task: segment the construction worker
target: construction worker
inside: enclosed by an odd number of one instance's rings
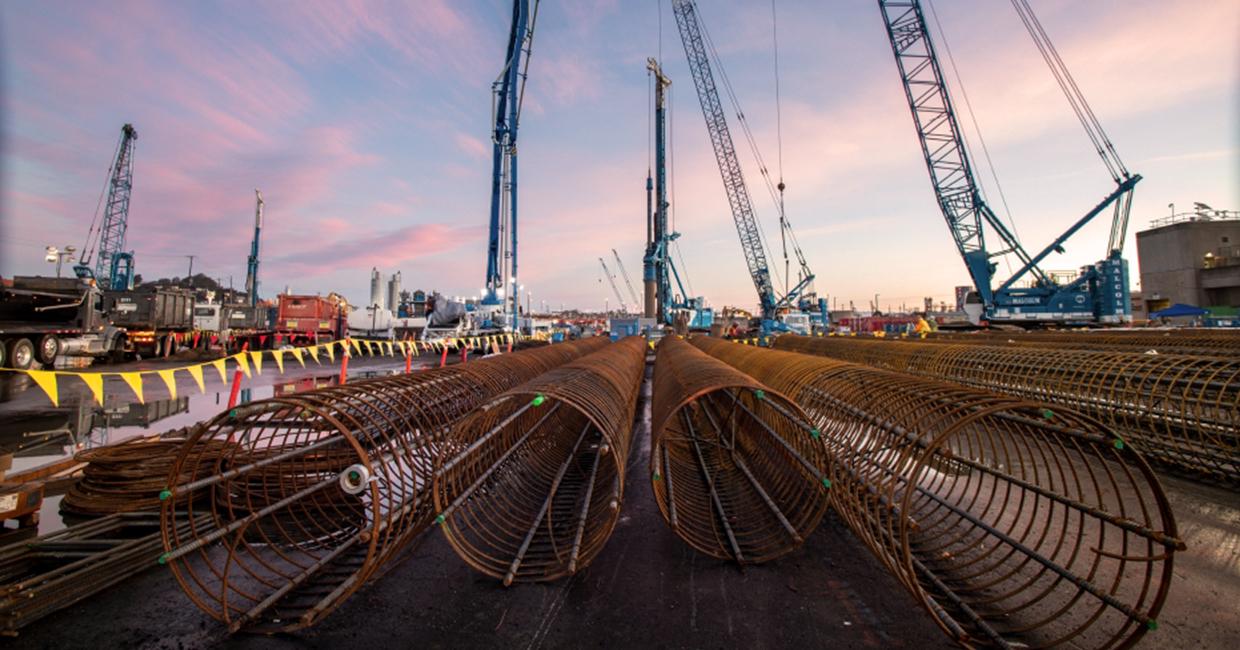
[[[923,315],[919,313],[918,319],[915,325],[914,331],[916,334],[923,335],[932,331],[931,325],[927,321]]]

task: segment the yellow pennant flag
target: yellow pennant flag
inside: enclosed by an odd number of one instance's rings
[[[142,381],[142,376],[140,372],[126,372],[122,373],[117,373],[131,389],[137,398],[138,402],[144,404],[143,388]]]
[[[96,401],[101,406],[103,406],[104,397],[103,388],[103,375],[100,373],[87,372],[78,374],[78,376],[87,386],[90,390]]]
[[[372,341],[366,339],[366,351],[369,356],[375,356],[375,343]]]
[[[256,372],[261,375],[262,371],[263,351],[251,351],[249,354],[253,363]]]
[[[383,343],[386,347],[388,357],[394,355],[394,350],[392,342],[388,341]]]
[[[319,353],[319,345],[315,345],[306,348],[306,350],[310,355],[316,364],[320,364],[318,355]]]
[[[205,393],[205,388],[203,378],[202,364],[199,365],[194,365],[186,367],[186,369],[196,383],[201,393]]]
[[[330,361],[334,364],[334,348],[338,342],[332,342],[324,346]]]
[[[250,378],[251,375],[246,353],[237,353],[233,358],[246,377],[246,378]]]
[[[294,347],[287,351],[299,362],[299,363],[303,369],[305,365],[302,354],[302,349]]]
[[[221,383],[227,384],[228,382],[226,371],[227,358],[221,358],[210,363],[217,369]]]
[[[56,373],[51,371],[41,370],[27,370],[26,373],[46,394],[54,406],[58,406],[58,389]]]
[[[346,340],[352,348],[355,355],[361,355],[361,347],[360,343],[356,340],[352,339],[346,339]]]
[[[157,373],[163,381],[168,390],[171,399],[176,399],[177,395],[175,374],[175,369],[165,369],[157,371]]]
[[[284,350],[273,350],[272,353],[280,374],[283,374],[284,370],[283,365],[283,358]]]

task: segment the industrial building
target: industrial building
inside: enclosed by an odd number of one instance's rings
[[[1188,213],[1176,214],[1151,222],[1151,228],[1136,234],[1142,294],[1148,311],[1153,312],[1180,303],[1208,308],[1234,308],[1240,305],[1240,212],[1206,209]]]

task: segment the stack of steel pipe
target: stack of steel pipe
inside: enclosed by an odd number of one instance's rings
[[[453,428],[435,478],[434,497],[438,523],[457,554],[472,567],[505,583],[549,581],[572,575],[594,559],[608,540],[619,516],[638,394],[644,372],[646,344],[641,337],[629,337],[549,372],[491,400]]]
[[[1181,354],[1220,357],[1240,357],[1240,332],[1190,330],[1138,330],[1009,332],[1005,331],[959,332],[930,332],[924,340],[929,342],[1010,346],[1102,351],[1156,352],[1160,354]]]
[[[655,364],[652,395],[651,470],[653,492],[665,520],[677,535],[696,550],[718,558],[754,564],[771,560],[797,549],[820,522],[828,507],[825,445],[810,420],[792,400],[730,366],[699,351],[679,337],[669,336],[660,341]]]
[[[1240,482],[1240,360],[1196,356],[962,345],[894,345],[877,341],[839,337],[816,338],[780,335],[772,345],[779,349],[805,352],[931,378],[943,379],[1000,393],[1067,406],[1107,423],[1139,446],[1144,455],[1192,476],[1228,483]]]
[[[811,416],[829,450],[832,506],[877,557],[923,605],[946,633],[963,645],[1128,647],[1154,627],[1169,590],[1175,553],[1182,548],[1171,509],[1157,479],[1141,456],[1104,423],[1046,403],[1022,400],[964,386],[806,355],[744,346],[695,337],[693,344],[795,400]]]
[[[429,490],[437,457],[450,426],[487,399],[606,344],[604,339],[588,339],[481,359],[441,369],[370,380],[254,402],[229,411],[208,422],[187,440],[174,464],[162,511],[164,549],[160,562],[169,564],[184,591],[196,605],[235,631],[276,632],[309,627],[338,606],[429,524],[433,515]],[[226,454],[215,451],[220,441],[230,443]],[[211,463],[200,462],[204,453],[215,453]]]

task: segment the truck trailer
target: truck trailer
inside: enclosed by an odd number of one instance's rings
[[[71,278],[56,278],[37,276],[15,276],[10,286],[0,287],[0,367],[28,369],[38,365],[51,368],[60,356],[76,356],[122,360],[128,341],[126,330],[111,323],[104,312],[104,294],[92,282]]]

